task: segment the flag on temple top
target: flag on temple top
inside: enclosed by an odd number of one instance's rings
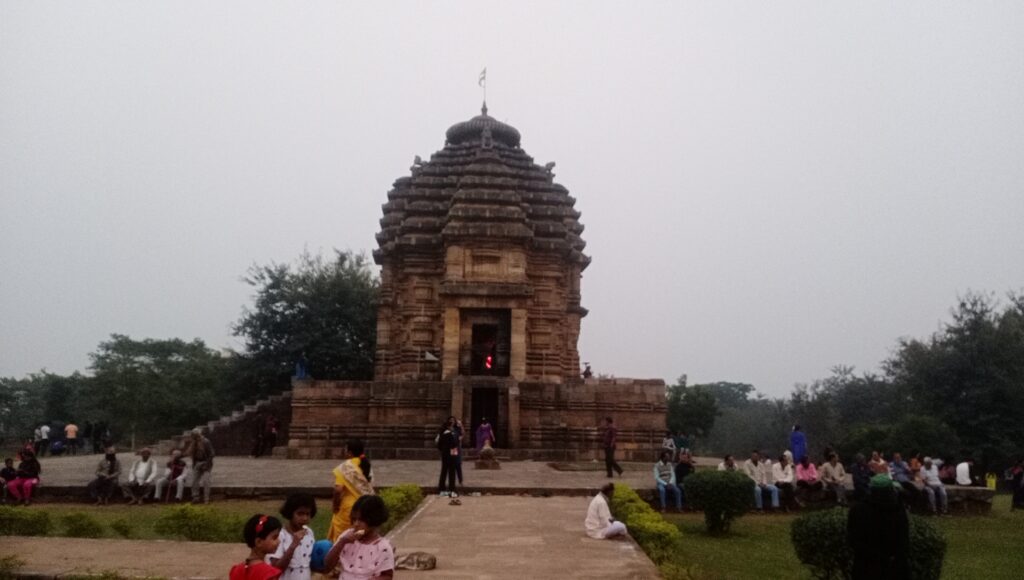
[[[486,66],[481,72],[479,76],[478,85],[482,87],[484,87],[486,83]]]

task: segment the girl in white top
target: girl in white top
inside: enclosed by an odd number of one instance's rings
[[[280,580],[311,580],[310,562],[315,542],[314,535],[308,524],[316,514],[316,507],[314,498],[310,494],[298,493],[289,496],[280,511],[286,522],[279,536],[280,541],[277,550],[268,556],[266,561],[282,571]]]

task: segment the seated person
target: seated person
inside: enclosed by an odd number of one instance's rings
[[[867,498],[870,479],[874,474],[868,464],[866,457],[862,454],[858,453],[855,458],[855,462],[850,467],[850,472],[852,476],[854,489],[854,497],[857,499]]]
[[[925,457],[921,469],[922,482],[924,486],[924,491],[927,497],[930,509],[933,515],[948,515],[948,503],[946,489],[939,477],[939,470],[930,457]],[[935,499],[938,498],[938,506]]]
[[[971,458],[964,459],[964,461],[957,465],[955,473],[956,475],[956,485],[969,486],[973,484],[972,474],[971,472],[974,462]]]
[[[888,465],[878,451],[873,451],[871,458],[868,464],[873,473],[877,475],[882,475],[891,476]]]
[[[13,482],[17,477],[17,471],[14,467],[14,462],[13,458],[5,458],[4,462],[4,466],[0,471],[0,486],[3,490],[2,495],[3,499],[3,503],[6,503],[8,492],[7,486],[8,482]]]
[[[30,505],[33,489],[38,485],[40,480],[41,466],[33,451],[26,448],[20,454],[22,459],[15,471],[15,476],[13,480],[8,480],[6,486],[7,491],[13,496],[16,501],[21,501],[25,506]]]
[[[771,469],[762,462],[759,451],[756,450],[751,453],[751,457],[743,463],[743,470],[747,476],[751,478],[754,483],[753,489],[756,509],[763,510],[763,492],[768,491],[771,495],[772,508],[777,509],[779,506],[779,490],[773,483]]]
[[[778,463],[772,467],[772,472],[774,483],[779,490],[783,505],[790,504],[794,498],[795,486],[795,474],[794,469],[786,453],[779,457]]]
[[[846,474],[843,465],[839,463],[837,454],[833,452],[828,455],[828,461],[822,466],[821,473],[821,479],[825,486],[834,493],[838,504],[842,505],[846,505]]]
[[[140,459],[134,461],[129,471],[128,480],[122,487],[123,493],[128,499],[129,504],[135,503],[142,505],[145,498],[149,496],[153,489],[158,469],[155,461],[150,458],[151,452],[149,448],[143,448],[140,452]]]
[[[892,479],[899,484],[903,491],[914,495],[918,490],[914,483],[912,472],[907,462],[903,460],[900,452],[893,452],[889,466]]]
[[[177,449],[172,451],[170,461],[167,462],[165,471],[163,476],[156,480],[155,493],[155,497],[161,501],[169,501],[171,492],[169,483],[176,486],[176,492],[175,497],[176,501],[183,501],[183,496],[186,483],[189,477],[189,470],[185,461],[182,457],[181,450]],[[164,486],[168,487],[166,497],[163,492]]]
[[[664,514],[667,508],[666,496],[667,492],[671,492],[674,497],[677,512],[682,510],[682,493],[676,482],[676,476],[674,466],[671,461],[673,453],[672,450],[664,449],[661,453],[660,460],[655,464],[653,472],[656,485],[659,495],[661,510]]]
[[[585,529],[588,536],[597,539],[607,539],[627,535],[627,529],[624,523],[616,521],[612,518],[608,503],[614,492],[614,484],[608,483],[602,487],[600,492],[593,498],[589,506],[585,522]]]
[[[946,462],[939,469],[939,473],[940,481],[946,485],[957,485],[956,476],[956,464],[952,462]]]
[[[88,490],[91,496],[96,500],[96,505],[107,504],[114,491],[118,486],[118,482],[121,471],[121,464],[117,458],[115,449],[112,447],[108,447],[103,459],[100,460],[95,471],[95,477],[88,485]]]
[[[726,455],[723,462],[719,463],[717,470],[720,471],[736,471],[736,467],[733,455]]]
[[[818,490],[822,489],[823,485],[819,478],[818,472],[816,466],[810,461],[808,456],[805,455],[797,466],[795,471],[796,475],[796,484],[798,488],[812,490]]]
[[[685,478],[695,471],[692,456],[689,451],[684,451],[680,453],[679,462],[675,465],[676,484],[682,492],[682,502],[686,504]]]

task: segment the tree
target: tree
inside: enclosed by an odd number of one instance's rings
[[[709,390],[701,386],[687,387],[685,383],[685,378],[680,378],[679,382],[675,385],[668,387],[667,428],[674,432],[681,432],[703,436],[711,431],[715,423],[716,417],[720,414],[715,398]]]
[[[1002,308],[992,296],[972,293],[961,298],[952,312],[953,321],[927,340],[902,339],[897,352],[885,363],[888,376],[897,387],[904,389],[919,413],[933,417],[952,428],[963,445],[963,453],[972,455],[988,468],[1004,467],[1012,457],[1024,452],[1024,423],[1019,419],[1024,413],[1024,294],[1010,295],[1010,304]]]
[[[244,309],[242,316],[234,328],[234,334],[245,338],[246,351],[242,356],[242,373],[257,384],[250,384],[263,394],[286,384],[297,362],[305,357],[311,375],[321,378],[363,380],[372,378],[376,328],[376,306],[378,283],[365,257],[348,252],[336,251],[332,261],[305,252],[295,265],[279,264],[252,267],[244,281],[256,289],[253,307]]]
[[[749,384],[721,381],[717,382],[699,385],[695,385],[703,388],[713,395],[717,403],[720,408],[739,408],[747,405],[750,401],[750,395],[756,392],[754,386]]]
[[[149,339],[138,341],[123,335],[113,334],[110,340],[100,344],[96,353],[90,354],[94,376],[84,389],[84,395],[96,408],[97,419],[108,421],[115,433],[119,430],[128,438],[133,447],[137,439],[151,441],[216,417],[225,404],[234,402],[226,399],[223,387],[230,364],[229,359],[210,349],[199,339],[188,342],[179,339],[161,340]]]

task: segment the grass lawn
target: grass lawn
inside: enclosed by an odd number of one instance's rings
[[[150,504],[143,506],[128,506],[120,503],[101,506],[78,504],[55,504],[37,503],[28,508],[18,508],[49,512],[54,525],[51,535],[58,536],[64,534],[60,520],[62,516],[72,513],[83,513],[92,516],[103,525],[106,537],[120,537],[109,525],[116,520],[121,519],[130,521],[134,532],[133,539],[170,539],[159,535],[154,529],[154,522],[163,509],[160,505]],[[235,515],[250,516],[258,513],[267,514],[282,519],[278,511],[282,505],[282,500],[266,501],[233,500],[209,504],[211,508],[226,515]],[[318,514],[310,525],[317,539],[325,539],[331,516],[329,499],[317,499]],[[239,529],[237,541],[241,542],[242,529]]]
[[[690,568],[694,579],[806,579],[811,577],[796,558],[789,538],[790,524],[796,515],[761,516],[747,515],[735,522],[730,535],[718,538],[705,535],[702,514],[666,514],[666,519],[680,528],[685,539],[679,563]],[[987,580],[1018,579],[1024,576],[1024,511],[1011,512],[1009,495],[998,495],[995,499],[991,516],[980,517],[933,518],[929,520],[943,530],[949,543],[943,570],[943,578],[952,580],[981,579]]]

